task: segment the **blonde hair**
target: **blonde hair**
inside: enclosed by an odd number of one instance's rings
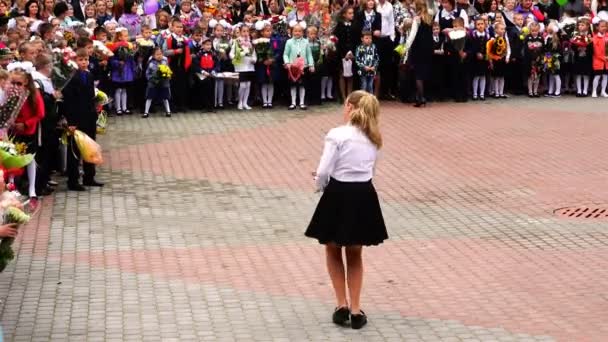
[[[347,100],[354,108],[350,115],[350,124],[359,128],[379,150],[382,146],[382,137],[380,132],[378,123],[379,109],[379,103],[376,97],[373,95],[361,90],[353,91],[348,97]]]
[[[425,0],[416,0],[415,5],[415,11],[418,16],[420,16],[421,20],[421,21],[430,26],[433,22],[433,18],[429,11],[427,3]]]
[[[0,80],[7,80],[9,78],[9,74],[8,71],[4,70],[5,69],[0,69]]]

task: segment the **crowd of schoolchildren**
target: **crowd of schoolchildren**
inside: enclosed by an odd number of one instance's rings
[[[60,2],[53,0],[18,0],[13,3],[0,0],[0,34],[8,55],[21,59],[31,50],[36,54],[55,46],[71,30],[71,44],[76,48],[89,48],[95,41],[133,44],[136,54],[103,58],[91,53],[90,71],[97,86],[113,96],[112,113],[118,115],[129,114],[136,108],[148,118],[152,104],[161,104],[166,114],[193,109],[217,110],[234,104],[240,110],[250,110],[252,104],[271,109],[277,99],[288,99],[288,109],[306,109],[308,104],[318,104],[337,95],[342,98],[354,88],[361,88],[388,100],[397,96],[405,101],[412,100],[416,70],[407,63],[406,43],[416,11],[416,3],[411,0],[389,2],[385,0],[370,1],[264,0],[158,1],[108,0]],[[444,0],[426,5],[434,14],[432,70],[430,97],[441,100],[452,97],[458,101],[484,99],[489,95],[504,99],[507,88],[511,93],[540,97],[539,86],[544,85],[546,95],[559,96],[564,92],[596,96],[606,95],[606,23],[608,6],[605,0],[593,4],[585,0],[577,6],[548,2],[481,0]],[[160,65],[170,66],[172,77],[159,83],[154,77]],[[450,34],[460,29],[467,35],[463,46],[455,46]]]
[[[484,100],[488,97],[505,98],[507,92],[539,97],[543,88],[546,96],[561,96],[565,91],[580,96],[607,97],[608,67],[608,1],[550,2],[480,0],[404,1],[372,0],[367,1],[267,0],[165,0],[147,0],[144,4],[128,0],[74,0],[70,3],[53,0],[0,0],[0,90],[8,84],[32,90],[11,132],[37,152],[37,165],[28,168],[30,198],[51,192],[49,175],[58,146],[57,124],[64,118],[68,127],[76,127],[94,139],[98,112],[93,101],[96,87],[113,99],[106,109],[117,116],[128,115],[137,110],[145,119],[152,113],[153,105],[159,105],[167,116],[191,109],[214,111],[230,106],[246,111],[255,106],[271,108],[279,101],[292,110],[344,98],[354,89],[358,88],[388,99],[415,100],[417,106],[427,103],[418,92],[424,82],[430,90],[425,96],[434,100]],[[63,89],[54,89],[54,49],[72,46],[78,70]],[[82,191],[77,153],[67,153],[68,189]],[[103,186],[95,178],[95,166],[83,163],[84,186]],[[428,45],[431,53],[421,61],[419,50]],[[420,18],[428,25],[428,35],[421,43],[419,38],[425,31]],[[101,46],[113,46],[110,54]],[[430,77],[421,77],[425,72],[424,62]]]

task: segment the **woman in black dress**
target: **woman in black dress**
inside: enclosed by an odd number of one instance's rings
[[[425,106],[426,102],[424,94],[424,82],[429,80],[431,73],[431,64],[433,60],[433,47],[432,18],[428,11],[426,0],[417,0],[415,4],[416,17],[414,19],[411,31],[406,43],[407,61],[412,67],[416,81],[416,100],[415,107],[420,107]]]

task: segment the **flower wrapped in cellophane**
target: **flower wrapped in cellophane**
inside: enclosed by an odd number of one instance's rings
[[[98,112],[99,111],[99,107],[103,107],[111,102],[111,100],[106,93],[102,91],[97,88],[95,88],[95,98],[94,96],[95,103],[98,108]]]
[[[497,61],[502,59],[506,57],[508,50],[506,39],[503,37],[498,37],[491,39],[486,43],[486,47],[487,55],[489,60]]]
[[[73,60],[76,56],[75,52],[71,48],[67,47],[62,49],[56,48],[52,50],[53,54],[53,67],[51,77],[51,81],[53,85],[54,89],[61,91],[68,83],[77,71],[78,67],[77,63]]]
[[[15,172],[31,163],[34,159],[34,155],[27,153],[27,145],[24,143],[16,143],[10,138],[3,138],[0,142],[0,163],[4,170],[11,172]]]
[[[459,52],[464,50],[467,32],[463,30],[453,30],[448,33],[448,37],[451,43],[455,50]]]
[[[3,130],[0,133],[0,138],[5,138],[5,130],[11,126],[16,118],[29,95],[29,91],[22,87],[18,87],[10,85],[5,91],[5,97],[4,103],[0,103],[0,130]]]
[[[305,61],[303,57],[296,57],[293,63],[291,63],[287,71],[288,71],[288,75],[289,79],[293,82],[297,82],[301,77],[304,73]]]
[[[113,56],[115,54],[102,42],[94,39],[93,44],[93,50],[96,57],[101,60],[106,60]]]
[[[103,162],[101,146],[92,139],[87,135],[81,131],[75,130],[73,134],[74,140],[82,158],[85,162],[97,165],[101,164]]]
[[[6,191],[1,194],[0,209],[2,212],[3,224],[16,224],[17,228],[30,221],[30,216],[23,211],[23,205],[18,198],[18,193]],[[4,270],[10,261],[14,259],[14,253],[12,246],[15,238],[8,237],[1,240],[0,245],[0,273]]]

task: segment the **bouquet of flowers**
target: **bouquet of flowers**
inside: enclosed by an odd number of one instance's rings
[[[61,140],[63,144],[67,144],[68,140],[67,136],[73,136],[75,144],[79,151],[82,158],[85,162],[91,163],[97,165],[101,164],[103,162],[101,146],[88,136],[84,133],[78,130],[73,130],[73,132],[68,129],[62,134]]]
[[[489,60],[499,60],[505,57],[507,53],[507,43],[504,37],[498,37],[489,40],[486,44],[486,49]]]
[[[287,71],[288,71],[288,78],[294,82],[297,82],[301,77],[303,74],[305,65],[305,61],[303,57],[298,57],[293,61],[295,62],[291,63]]]
[[[543,70],[546,72],[550,72],[550,73],[554,74],[560,70],[560,65],[559,54],[546,53],[543,59]]]
[[[104,106],[110,103],[111,101],[107,94],[97,88],[95,88],[95,98],[94,96],[95,103],[99,111],[99,108]]]
[[[64,29],[63,36],[64,40],[66,41],[68,46],[74,46],[76,42],[76,40],[74,32],[71,30],[66,29],[65,31]]]
[[[130,58],[133,58],[135,54],[135,51],[132,44],[127,42],[118,42],[113,45],[114,51],[120,61],[126,61]]]
[[[230,46],[229,41],[225,39],[221,39],[217,44],[214,44],[214,48],[219,54],[219,59],[223,60],[227,58],[227,54],[230,48]]]
[[[53,49],[53,68],[51,76],[51,81],[55,89],[61,91],[68,83],[76,72],[78,68],[78,66],[74,60],[76,54],[71,48],[67,47],[68,48],[61,49],[57,48]]]
[[[24,213],[22,210],[23,205],[16,199],[16,196],[9,192],[4,192],[2,202],[0,202],[1,209],[3,209],[3,213],[2,215],[4,224],[15,223],[18,227],[29,222],[30,216]],[[14,252],[11,246],[14,242],[14,238],[3,238],[0,244],[0,273],[4,270],[10,261],[14,259]]]
[[[113,56],[114,54],[109,48],[100,41],[94,39],[93,43],[93,47],[95,55],[100,59],[103,60],[107,59]]]
[[[21,88],[10,85],[5,94],[6,100],[4,103],[0,103],[0,129],[5,129],[11,126],[29,95],[29,91]]]
[[[463,30],[453,30],[448,33],[448,37],[451,43],[455,50],[459,52],[459,53],[464,50],[467,32]]]
[[[251,55],[252,53],[251,43],[248,41],[244,41],[240,39],[239,39],[234,43],[235,45],[235,57],[233,60],[233,64],[236,65],[241,64],[242,62],[243,57]]]
[[[157,70],[155,74],[154,74],[152,78],[152,82],[155,84],[159,84],[162,82],[170,80],[172,76],[172,71],[168,65],[160,64],[162,65],[159,65]]]
[[[26,153],[27,147],[25,143],[15,143],[11,138],[7,138],[0,141],[0,163],[5,170],[9,170],[14,171],[22,168],[26,166],[32,162],[35,155]]]
[[[586,34],[575,34],[573,38],[570,41],[572,45],[577,51],[577,55],[580,57],[585,57],[587,54],[587,50],[589,46],[592,42],[592,39],[590,35]]]

